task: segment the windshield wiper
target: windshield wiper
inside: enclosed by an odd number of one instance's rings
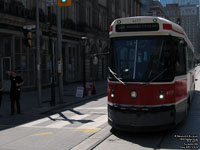
[[[150,83],[154,81],[158,78],[165,72],[168,70],[167,68],[164,70],[151,80],[149,82],[145,83],[145,85],[149,85]]]
[[[121,79],[116,76],[117,74],[116,73],[112,71],[110,67],[108,67],[108,68],[110,72],[113,76],[114,78],[118,80],[118,81],[124,85],[128,85],[126,83],[121,80]]]

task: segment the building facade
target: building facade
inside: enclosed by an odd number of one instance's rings
[[[105,52],[108,52],[109,44],[108,32],[109,26],[114,19],[120,17],[125,17],[141,15],[141,4],[140,0],[72,0],[72,3],[70,7],[62,7],[61,10],[62,41],[63,71],[63,82],[65,83],[81,81],[83,76],[83,58],[85,58],[86,80],[89,81],[93,81],[107,78],[108,56]],[[0,83],[5,89],[9,90],[9,79],[7,73],[8,70],[13,70],[17,67],[21,67],[22,76],[25,81],[24,87],[29,88],[36,88],[36,50],[35,33],[33,33],[32,47],[27,47],[25,40],[23,26],[30,24],[36,25],[36,15],[35,0],[0,0],[0,77]],[[54,52],[55,67],[57,65],[57,55],[56,14],[56,6],[48,3],[48,0],[39,0],[39,7],[40,31],[40,49],[41,79],[42,87],[51,84],[51,58],[52,52],[50,49],[50,43]],[[98,64],[93,64],[92,58],[93,54],[98,54]],[[87,40],[83,43],[81,40],[81,36],[86,36]],[[52,31],[52,41],[49,40],[50,34]],[[83,48],[85,48],[85,53],[83,53]],[[54,71],[57,72],[57,66]]]
[[[200,22],[199,17],[199,7],[198,7],[195,5],[185,5],[180,8],[181,24],[181,25],[184,29],[188,37],[191,41],[196,51],[197,52],[199,53],[200,52],[199,47],[200,46],[199,43],[198,38],[199,40],[199,20]]]
[[[199,25],[199,20],[200,22],[199,15],[199,7],[196,5],[190,5],[189,3],[186,5],[182,5],[186,3],[181,3],[181,6],[177,3],[173,4],[167,4],[165,8],[165,10],[170,20],[176,23],[181,25],[186,33],[188,37],[192,43],[195,49],[196,55],[198,59],[200,58],[199,56],[200,52],[199,47],[200,45],[198,41],[199,37],[199,30],[200,32]],[[193,3],[196,2],[198,1],[193,1]],[[191,2],[192,4],[192,1]]]
[[[181,25],[181,21],[180,18],[181,20],[180,12],[180,8],[178,4],[179,3],[174,3],[176,4],[167,4],[165,8],[164,8],[167,15],[169,19],[173,22]]]
[[[142,15],[145,16],[155,16],[162,17],[168,19],[168,16],[167,16],[164,8],[160,2],[159,0],[144,0],[140,1],[142,2]]]
[[[164,8],[160,2],[158,1],[153,1],[152,5],[149,11],[150,16],[157,16],[162,17],[168,19],[169,19],[166,13]]]
[[[151,15],[150,9],[153,5],[153,0],[141,0],[142,6],[142,14],[143,16],[147,16]]]

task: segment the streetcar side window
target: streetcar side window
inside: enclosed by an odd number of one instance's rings
[[[187,47],[187,69],[188,71],[192,69],[194,65],[193,59],[194,61],[194,56],[192,51],[191,48]]]
[[[115,66],[117,66],[117,61],[116,63],[115,57],[116,53],[114,52],[114,48],[112,47],[114,42],[113,41],[112,39],[111,41],[111,47],[108,49],[110,50],[109,57],[110,61],[109,59],[109,66],[115,73],[116,69]]]
[[[186,65],[185,61],[186,63],[185,59],[186,61],[185,56],[185,50],[186,48],[185,43],[184,45],[181,41],[180,43],[179,41],[178,46],[175,46],[175,61],[176,73],[177,77],[178,75],[182,75],[186,74]]]

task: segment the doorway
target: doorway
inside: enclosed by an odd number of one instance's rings
[[[11,71],[11,57],[2,57],[1,62],[1,66],[2,70],[1,75],[2,86],[4,89],[4,91],[9,91],[10,89],[10,83],[11,85],[10,80],[10,79],[7,72],[10,71]]]
[[[79,67],[80,59],[78,46],[74,44],[69,44],[65,50],[65,57],[64,55],[65,59],[65,81],[68,82],[75,82],[80,80],[80,69]]]

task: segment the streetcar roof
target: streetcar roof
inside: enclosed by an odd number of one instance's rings
[[[135,16],[137,17],[133,17],[119,18],[115,19],[112,23],[110,27],[110,30],[109,34],[111,38],[114,37],[134,36],[155,35],[169,35],[173,36],[180,37],[184,38],[187,43],[191,48],[193,50],[195,49],[185,33],[183,28],[179,25],[173,22],[161,17],[151,16]],[[139,25],[144,24],[151,24],[153,25],[158,24],[159,26],[158,30],[154,30],[153,28],[147,31],[130,31],[122,32],[124,31],[117,32],[116,30],[116,26],[123,25],[133,25],[135,24]],[[142,27],[141,28],[142,30]]]

